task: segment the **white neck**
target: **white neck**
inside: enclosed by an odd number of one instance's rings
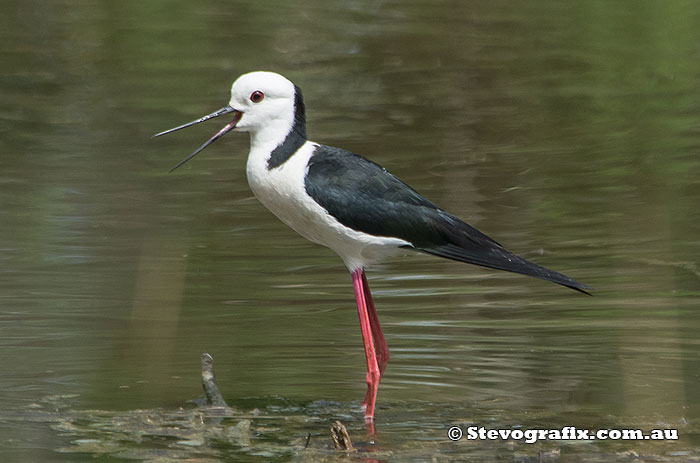
[[[282,143],[291,129],[291,125],[288,121],[282,120],[277,120],[272,123],[266,124],[265,127],[250,132],[250,153],[265,153],[268,157],[274,149]]]
[[[294,119],[293,110],[280,112],[276,117],[266,120],[264,124],[260,124],[247,129],[250,134],[250,144],[249,161],[251,157],[262,158],[257,160],[267,162],[272,152],[277,146],[281,145],[291,130],[293,125]]]

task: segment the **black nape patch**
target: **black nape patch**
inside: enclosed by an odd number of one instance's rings
[[[301,90],[298,86],[295,85],[294,122],[290,131],[281,144],[276,147],[272,152],[267,164],[267,169],[270,170],[280,166],[294,154],[307,140],[305,114],[305,107]]]

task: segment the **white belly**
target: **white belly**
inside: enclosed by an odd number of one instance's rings
[[[317,146],[314,142],[307,141],[296,153],[280,166],[271,170],[267,170],[267,160],[264,155],[251,150],[247,164],[247,177],[251,189],[259,201],[281,220],[301,235],[313,242],[329,247],[339,255],[351,271],[371,264],[385,257],[403,252],[398,246],[409,245],[406,241],[396,238],[375,236],[356,231],[343,225],[339,222],[309,196],[305,190],[304,179],[308,169],[308,162]]]

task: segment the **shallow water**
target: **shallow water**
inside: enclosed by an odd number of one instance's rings
[[[364,357],[349,275],[335,255],[296,236],[254,200],[244,177],[247,136],[232,133],[172,175],[166,172],[225,123],[213,122],[152,141],[151,134],[211,112],[227,102],[229,85],[239,73],[265,68],[285,74],[305,90],[310,138],[356,151],[384,165],[430,199],[463,218],[518,253],[594,287],[593,298],[545,282],[418,255],[394,260],[370,270],[369,277],[392,357],[379,393],[376,446],[380,461],[492,459],[523,461],[560,448],[562,461],[628,458],[627,450],[661,461],[698,458],[700,285],[700,159],[697,152],[700,123],[700,6],[695,2],[580,3],[522,2],[310,2],[302,9],[284,2],[24,2],[0,0],[0,95],[0,455],[3,461],[89,461],[96,457],[169,458],[170,441],[138,434],[139,426],[126,426],[122,438],[101,429],[142,410],[174,414],[199,394],[199,354],[209,351],[217,361],[217,377],[227,401],[250,420],[253,431],[247,445],[206,436],[200,446],[185,444],[183,457],[295,460],[334,458],[327,431],[331,421],[340,418],[359,442],[365,441],[359,404],[364,394]],[[506,427],[679,427],[680,441],[599,445],[546,443],[542,446],[447,440],[448,427],[471,423]],[[295,440],[311,433],[315,454],[304,456]],[[84,446],[86,439],[109,443],[111,451]],[[133,440],[146,452],[133,456]],[[271,419],[255,418],[254,408]]]

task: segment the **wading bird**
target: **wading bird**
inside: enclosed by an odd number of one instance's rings
[[[304,102],[300,88],[279,74],[259,71],[242,75],[232,84],[230,101],[225,107],[194,121],[154,135],[159,136],[227,114],[231,115],[231,121],[195,151],[170,170],[175,170],[229,131],[250,133],[250,149],[246,166],[249,185],[258,200],[280,219],[305,238],[332,249],[340,256],[351,273],[366,356],[368,389],[363,402],[366,422],[373,423],[378,386],[389,359],[389,351],[379,323],[365,273],[367,266],[389,256],[411,250],[481,266],[524,274],[553,282],[587,294],[588,287],[566,276],[530,262],[506,250],[495,241],[455,216],[443,210],[376,163],[343,149],[320,144],[307,139]]]

